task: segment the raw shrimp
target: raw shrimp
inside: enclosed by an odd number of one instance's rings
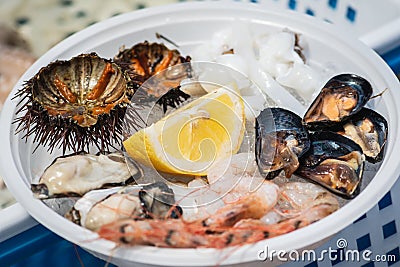
[[[123,220],[108,224],[100,228],[99,233],[100,237],[123,243],[132,244],[149,244],[157,246],[178,247],[195,247],[199,246],[210,247],[210,239],[207,235],[215,233],[222,233],[243,219],[259,219],[266,213],[266,209],[271,207],[263,202],[263,198],[257,195],[247,195],[237,201],[227,204],[213,214],[204,219],[188,222],[182,219],[152,220],[146,220],[138,221],[133,219]]]
[[[325,217],[337,210],[339,206],[337,200],[326,190],[314,184],[296,182],[282,183],[280,188],[272,182],[264,179],[259,172],[253,155],[246,153],[241,153],[221,161],[209,170],[207,177],[209,184],[204,185],[202,193],[213,192],[221,197],[224,205],[205,216],[190,220],[184,216],[178,219],[154,220],[142,220],[126,219],[105,225],[98,231],[99,236],[123,245],[151,245],[159,247],[186,248],[204,247],[211,248],[222,248],[253,243],[268,238],[284,234],[308,225]],[[278,214],[279,219],[269,225],[266,219],[272,213]]]
[[[304,182],[289,182],[291,183],[286,183],[280,187],[280,197],[278,203],[279,208],[289,216],[294,216],[304,210],[313,206],[324,204],[330,204],[338,207],[339,204],[336,198],[330,193],[322,187],[312,183]]]
[[[267,213],[261,220],[266,223],[274,223],[289,218],[293,218],[302,214],[306,211],[314,207],[329,205],[336,211],[339,207],[338,200],[328,191],[320,186],[313,183],[305,182],[283,182],[282,185],[279,176],[276,180],[280,186],[279,199],[274,209]]]
[[[279,188],[273,183],[265,180],[265,179],[260,173],[258,169],[254,154],[252,153],[240,153],[232,156],[232,157],[221,160],[215,164],[208,170],[207,179],[209,183],[209,190],[219,193],[223,198],[227,202],[235,201],[241,197],[251,194],[255,194],[264,197],[264,201],[270,205],[274,205],[277,200]]]
[[[209,192],[217,192],[222,198],[224,205],[205,215],[189,220],[184,216],[178,219],[152,220],[144,220],[124,219],[102,226],[98,232],[99,236],[123,245],[151,245],[159,247],[184,248],[191,248],[202,247],[223,249],[228,246],[237,246],[256,242],[268,238],[287,233],[306,226],[327,216],[338,209],[338,202],[330,193],[318,186],[310,183],[283,183],[280,188],[272,182],[264,179],[260,174],[252,154],[242,153],[221,161],[209,170],[208,177],[209,184],[203,186],[202,194]],[[272,212],[279,214],[279,220],[269,224],[265,219]]]
[[[321,204],[310,208],[306,210],[299,216],[282,221],[276,224],[267,225],[259,220],[250,218],[240,220],[231,227],[218,227],[214,228],[194,222],[188,223],[180,219],[135,221],[131,219],[122,220],[103,226],[98,232],[100,237],[110,240],[123,245],[151,245],[160,247],[183,248],[191,248],[202,247],[223,249],[228,246],[234,246],[252,243],[287,233],[306,226],[327,216],[336,210],[335,205],[325,204]],[[227,218],[228,222],[231,219]]]
[[[229,203],[224,206],[211,215],[207,218],[201,221],[202,225],[210,228],[211,229],[222,227],[228,227],[233,225],[240,220],[245,219],[251,218],[255,219],[259,219],[265,215],[273,206],[269,203],[265,201],[265,197],[261,194],[250,194],[245,196],[234,202]]]
[[[264,179],[259,172],[253,154],[247,153],[239,153],[229,158],[221,160],[209,169],[207,177],[208,184],[196,181],[188,185],[196,184],[197,190],[196,194],[192,194],[193,203],[194,209],[186,209],[183,215],[186,221],[192,221],[206,217],[217,212],[221,212],[226,209],[228,213],[232,210],[238,209],[239,203],[244,203],[246,198],[253,198],[253,202],[256,208],[252,213],[254,214],[256,209],[258,214],[257,217],[261,217],[274,207],[278,199],[279,187],[273,183]],[[200,183],[200,188],[197,187]],[[251,207],[246,208],[251,210]]]

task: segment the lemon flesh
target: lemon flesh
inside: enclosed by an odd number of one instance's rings
[[[194,175],[206,175],[208,168],[220,159],[230,156],[238,151],[243,140],[245,127],[245,118],[243,98],[236,91],[222,87],[201,97],[178,109],[150,126],[139,131],[126,140],[123,144],[129,156],[141,163],[152,166],[159,171],[170,173]]]

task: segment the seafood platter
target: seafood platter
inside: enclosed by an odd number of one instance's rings
[[[389,68],[372,50],[328,24],[303,15],[273,10],[260,10],[251,5],[236,3],[227,7],[220,3],[187,3],[124,14],[94,25],[66,39],[39,59],[24,75],[5,104],[2,115],[0,137],[4,151],[1,161],[2,172],[9,188],[16,198],[35,219],[56,233],[108,261],[122,266],[134,263],[176,266],[194,266],[257,263],[258,251],[268,246],[272,251],[302,249],[320,242],[341,230],[368,210],[390,189],[400,172],[394,153],[400,148],[393,138],[398,131],[398,118],[400,113],[398,81]]]

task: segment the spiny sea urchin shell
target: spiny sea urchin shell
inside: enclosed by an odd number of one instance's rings
[[[123,69],[127,70],[136,90],[147,80],[152,76],[158,74],[165,76],[163,80],[169,81],[169,89],[178,87],[181,80],[187,77],[189,69],[183,69],[177,72],[175,68],[171,73],[167,71],[168,68],[183,63],[190,62],[191,58],[188,56],[185,58],[181,56],[178,50],[171,50],[161,43],[149,43],[148,40],[135,45],[128,49],[122,48],[118,54],[114,58],[115,63],[119,64]],[[150,89],[147,93],[157,96],[155,97],[161,96]],[[189,67],[188,63],[181,66]]]
[[[190,55],[185,58],[181,56],[178,50],[171,50],[161,43],[151,43],[145,41],[135,45],[128,49],[122,48],[114,58],[114,61],[127,71],[132,81],[135,92],[142,86],[140,95],[144,95],[150,100],[158,99],[156,103],[162,106],[165,114],[168,106],[175,108],[190,97],[190,96],[180,90],[180,82],[184,79],[191,77]]]
[[[93,145],[101,152],[109,151],[111,147],[122,144],[122,123],[124,119],[134,126],[139,124],[140,118],[131,108],[130,114],[126,114],[126,108],[134,92],[128,75],[116,64],[106,59],[101,58],[96,53],[82,54],[69,60],[58,60],[40,69],[36,75],[25,83],[24,87],[14,96],[20,99],[17,115],[26,110],[24,115],[17,117],[14,122],[18,124],[17,132],[24,132],[23,138],[34,136],[33,142],[47,147],[50,152],[55,148],[62,148],[64,155],[67,150],[78,151],[87,150]]]

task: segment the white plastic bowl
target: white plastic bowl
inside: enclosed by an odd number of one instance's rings
[[[235,249],[220,250],[208,249],[165,249],[150,247],[119,248],[115,250],[112,242],[101,240],[93,233],[78,226],[58,215],[39,200],[34,198],[30,189],[30,183],[33,175],[41,172],[56,155],[50,157],[43,148],[32,154],[33,147],[30,142],[25,143],[19,135],[15,135],[15,125],[12,124],[18,99],[8,99],[1,115],[0,141],[3,153],[1,157],[0,166],[9,189],[25,209],[39,222],[61,236],[116,264],[123,265],[141,264],[179,266],[198,266],[252,262],[266,265],[257,261],[257,252],[267,246],[272,250],[290,250],[304,248],[321,241],[341,230],[371,208],[391,187],[399,175],[400,169],[396,151],[400,151],[400,142],[394,142],[399,130],[400,106],[400,93],[398,80],[381,58],[369,48],[352,37],[339,31],[333,26],[310,17],[289,11],[275,10],[262,10],[256,5],[236,3],[187,3],[142,10],[116,17],[94,25],[70,37],[56,46],[38,60],[23,76],[13,92],[22,86],[22,82],[31,78],[40,68],[57,59],[68,59],[80,53],[96,51],[100,56],[111,58],[116,54],[121,45],[130,46],[143,40],[156,41],[155,32],[161,33],[180,45],[180,50],[183,55],[187,55],[195,45],[208,41],[213,32],[230,27],[235,22],[248,24],[252,31],[259,33],[267,32],[272,29],[288,28],[300,34],[308,43],[310,52],[309,61],[318,64],[334,64],[339,72],[351,72],[365,77],[372,83],[375,93],[390,88],[383,96],[374,102],[376,110],[385,116],[389,124],[389,136],[384,160],[374,179],[370,183],[355,199],[330,216],[309,226],[285,235]]]

